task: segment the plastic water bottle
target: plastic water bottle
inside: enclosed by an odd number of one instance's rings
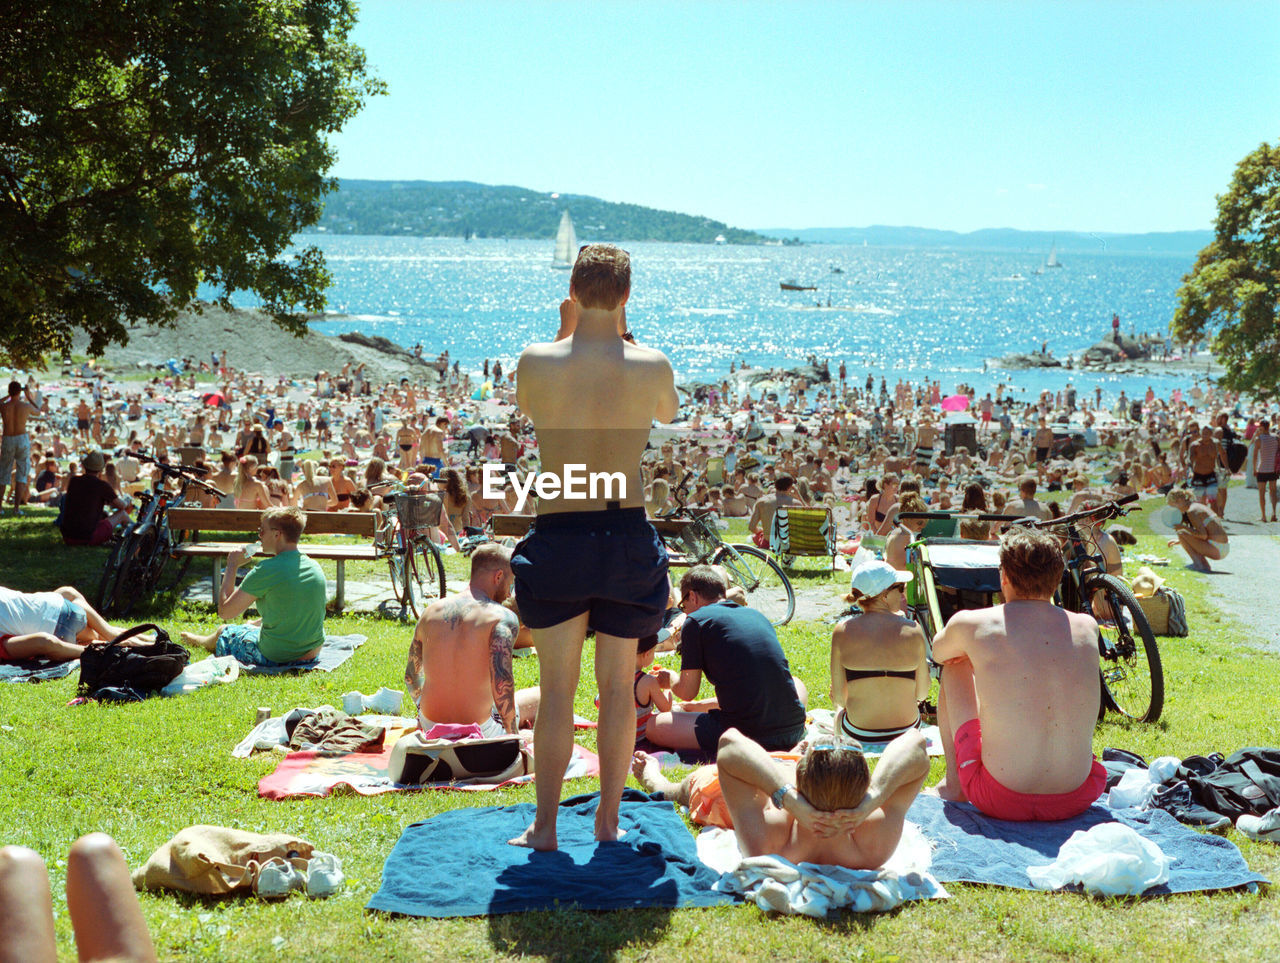
[[[262,545],[260,541],[255,541],[243,547],[243,551],[246,561],[250,560],[255,556],[262,551]]]

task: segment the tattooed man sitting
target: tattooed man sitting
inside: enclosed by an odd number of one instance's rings
[[[405,674],[406,690],[417,705],[419,726],[425,732],[437,723],[477,724],[488,738],[531,727],[537,710],[538,688],[515,690],[512,666],[512,649],[520,625],[517,616],[501,604],[510,594],[513,580],[510,549],[492,542],[477,548],[472,557],[470,579],[466,590],[430,604],[416,626]]]

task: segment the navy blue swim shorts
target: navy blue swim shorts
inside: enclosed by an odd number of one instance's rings
[[[589,612],[588,626],[596,632],[623,638],[639,638],[656,633],[662,626],[669,597],[666,550],[641,507],[603,511],[554,513],[539,516],[526,536],[516,545],[511,564],[515,579],[516,600],[522,622],[533,629],[548,628]]]

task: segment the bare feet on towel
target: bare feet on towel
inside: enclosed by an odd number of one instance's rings
[[[596,817],[594,838],[600,842],[610,842],[620,840],[626,833],[618,828],[616,814],[612,821],[604,822],[598,809]]]
[[[507,842],[511,845],[530,848],[539,851],[554,851],[558,848],[556,831],[554,825],[548,829],[541,827],[535,822],[523,833]]]

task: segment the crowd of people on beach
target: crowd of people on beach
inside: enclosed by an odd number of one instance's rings
[[[932,660],[944,666],[937,715],[947,766],[937,792],[1004,819],[1058,819],[1081,812],[1101,794],[1104,777],[1090,747],[1098,706],[1096,629],[1087,615],[1052,618],[1063,555],[1052,536],[978,519],[981,513],[1045,519],[1137,492],[1165,498],[1175,517],[1172,540],[1201,571],[1227,555],[1227,479],[1242,471],[1256,481],[1262,521],[1276,522],[1277,409],[1211,388],[1131,398],[1067,387],[1024,402],[1002,383],[994,392],[850,374],[846,364],[765,375],[737,363],[720,383],[679,391],[665,355],[628,337],[625,306],[631,289],[629,256],[608,245],[587,245],[579,255],[555,340],[529,347],[516,365],[487,361],[475,378],[442,352],[433,379],[375,383],[360,364],[302,379],[260,377],[226,351],[207,359],[176,359],[147,380],[117,379],[89,365],[44,382],[33,374],[11,381],[1,404],[0,505],[20,514],[30,506],[58,507],[61,538],[73,545],[108,542],[171,463],[191,467],[224,495],[192,490],[202,507],[261,511],[260,547],[269,557],[236,583],[247,551],[232,552],[216,609],[227,624],[185,642],[249,662],[286,663],[315,656],[323,639],[325,576],[300,543],[309,514],[379,511],[393,491],[425,487],[441,500],[440,522],[430,533],[447,551],[473,547],[468,587],[428,606],[414,630],[404,678],[424,735],[438,724],[477,724],[485,736],[532,734],[538,811],[515,845],[554,849],[561,782],[572,752],[573,706],[585,637],[594,632],[601,790],[595,838],[618,839],[618,806],[627,775],[687,806],[702,823],[734,826],[743,851],[874,869],[895,849],[907,810],[929,774],[920,711],[931,681],[920,628],[903,616],[907,545],[921,529],[913,512],[961,511],[961,537],[999,543],[1003,606],[957,614],[933,641]],[[767,547],[777,509],[793,506],[829,509],[840,552],[853,557],[850,592],[860,611],[833,631],[831,694],[837,717],[830,743],[805,740],[808,694],[793,674],[773,626],[739,597],[721,569],[700,564],[674,579],[650,519],[682,505],[745,522],[756,543]],[[0,658],[74,658],[87,642],[119,634],[74,588],[48,593],[0,592]],[[619,492],[544,491],[522,504],[518,492],[530,474],[563,476],[576,465],[624,481]],[[716,762],[672,783],[636,742],[703,752]],[[538,651],[539,687],[516,691],[511,657],[524,638]],[[519,511],[534,517],[529,533],[514,545],[490,538],[489,520]],[[681,668],[650,671],[658,647],[679,647]],[[860,749],[865,742],[887,746],[872,774]],[[1004,660],[999,652],[1031,636],[1044,644]],[[1037,501],[1038,492],[1071,492],[1069,500]],[[256,606],[260,624],[237,621]],[[698,700],[705,678],[715,697]],[[864,560],[874,544],[884,560]]]

